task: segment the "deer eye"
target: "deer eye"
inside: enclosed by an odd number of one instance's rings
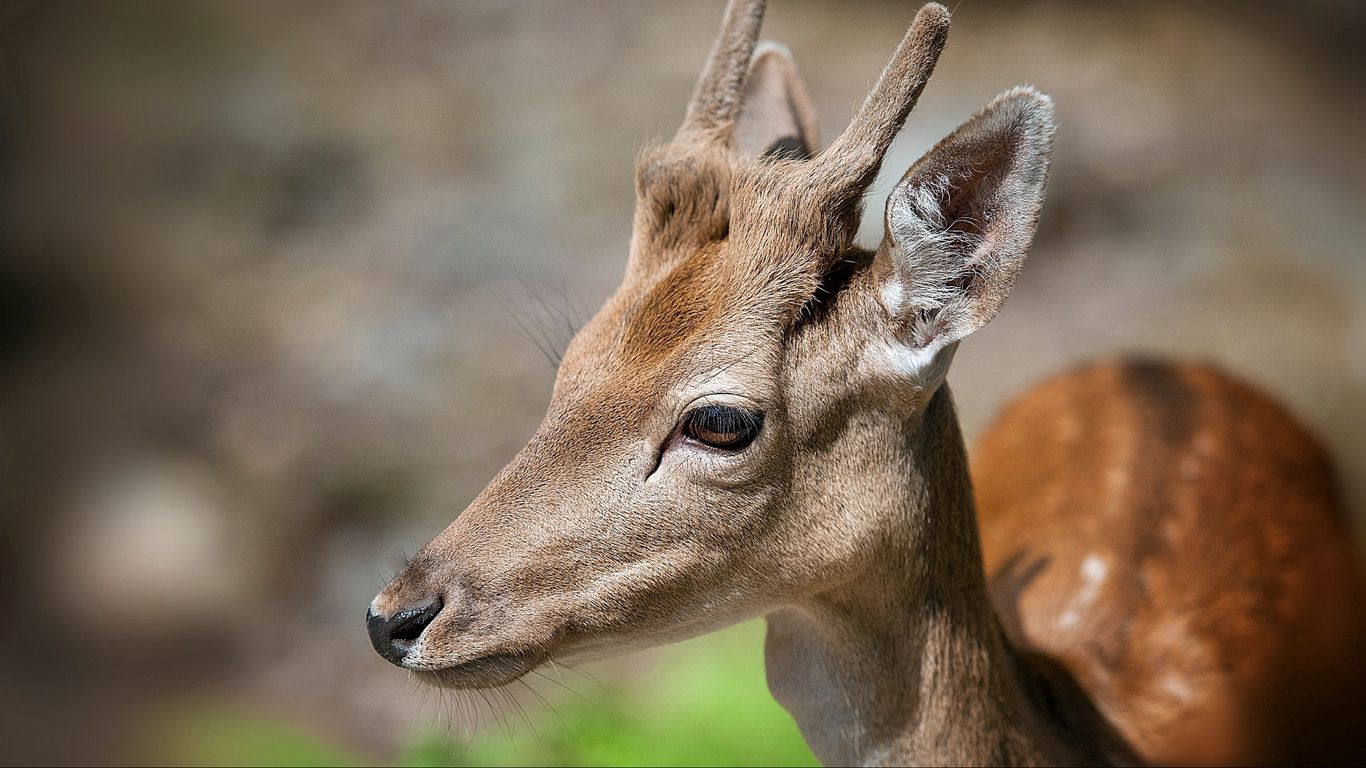
[[[737,451],[749,445],[759,433],[763,422],[763,415],[731,406],[713,404],[700,407],[689,412],[684,418],[681,431],[686,437],[715,448]]]

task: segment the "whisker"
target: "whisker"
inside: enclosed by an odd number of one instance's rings
[[[464,733],[464,739],[466,743],[473,743],[482,729],[483,724],[480,718],[478,703],[475,698],[469,691],[461,690],[456,692],[455,698],[456,704],[461,714],[462,729]]]
[[[489,693],[489,689],[476,689],[479,693],[481,698],[492,713],[505,739],[509,744],[513,744],[513,737],[503,713],[502,707],[496,701],[496,697],[490,700]]]
[[[610,704],[616,704],[615,697],[609,689],[592,675],[583,670],[565,663],[561,662],[567,669],[580,675],[587,679],[590,683],[599,689],[607,698]]]
[[[554,369],[559,366],[559,357],[527,324],[518,313],[502,296],[495,294],[495,298],[499,303],[509,314],[520,329],[520,334],[537,348]]]
[[[529,731],[540,747],[544,750],[545,745],[522,704],[513,694],[511,690],[506,686],[494,689],[509,702],[510,706],[516,710],[525,724]]]
[[[556,685],[574,695],[594,707],[600,710],[601,706],[580,692],[560,681],[550,677],[542,673],[538,670],[532,670],[533,674],[551,683]]]
[[[519,678],[517,682],[519,682],[539,700],[545,708],[549,710],[559,722],[561,727],[564,731],[568,732],[569,728],[552,703],[544,696],[537,691],[523,678]],[[544,743],[540,746],[544,747]]]
[[[535,302],[539,311],[530,317],[542,330],[541,337],[554,354],[557,361],[562,359],[564,351],[591,314],[584,309],[582,303],[571,299],[565,278],[561,275],[559,287],[533,284],[526,276],[518,276],[518,280],[524,291],[524,297]],[[553,292],[559,300],[548,299],[544,294],[546,290]]]

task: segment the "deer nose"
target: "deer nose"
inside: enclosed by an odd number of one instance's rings
[[[440,597],[425,605],[400,611],[387,618],[375,613],[372,607],[367,610],[366,620],[367,628],[374,649],[383,657],[396,665],[400,665],[422,632],[442,610],[443,603]]]

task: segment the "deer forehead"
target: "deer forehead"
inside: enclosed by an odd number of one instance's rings
[[[773,347],[780,336],[779,302],[768,275],[729,264],[724,246],[715,244],[682,259],[647,284],[625,284],[588,325],[576,336],[566,353],[556,385],[567,393],[606,388],[611,382],[619,392],[649,396],[711,366]]]
[[[642,160],[637,172],[638,203],[630,266],[617,292],[570,346],[560,378],[586,379],[585,370],[618,372],[637,381],[649,378],[668,363],[703,362],[709,348],[733,349],[759,346],[779,338],[783,320],[814,292],[831,246],[831,226],[821,214],[814,189],[794,165],[775,160],[737,166],[709,155],[660,150]]]

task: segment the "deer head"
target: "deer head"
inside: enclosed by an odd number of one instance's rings
[[[391,661],[448,687],[483,687],[510,682],[549,658],[583,658],[682,639],[781,608],[860,575],[893,526],[915,526],[914,520],[890,519],[878,495],[905,487],[905,434],[942,383],[958,341],[993,318],[1012,287],[1032,237],[1046,177],[1053,123],[1050,99],[1026,87],[1003,93],[908,169],[886,204],[886,234],[875,254],[853,246],[864,195],[923,88],[945,43],[950,15],[937,3],[924,6],[846,131],[822,151],[809,101],[790,56],[779,46],[756,47],[763,1],[734,0],[674,140],[643,155],[636,170],[636,211],[627,269],[619,289],[571,341],[558,371],[547,415],[528,443],[454,522],[416,555],[371,604],[367,619],[376,649]]]

